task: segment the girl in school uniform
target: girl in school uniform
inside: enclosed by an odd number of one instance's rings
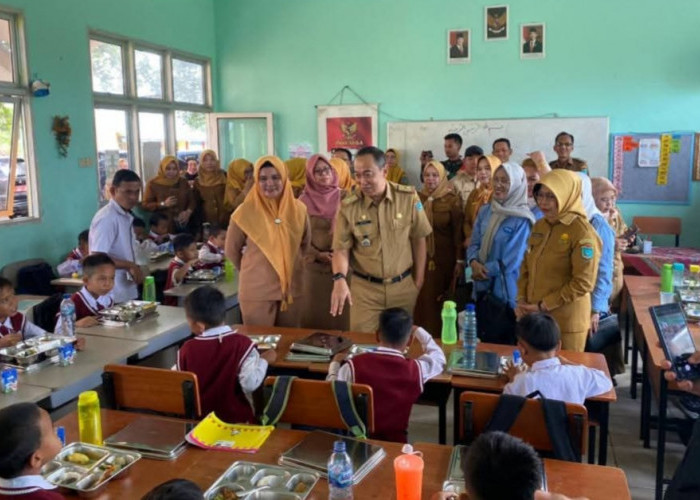
[[[180,177],[177,158],[171,154],[161,159],[158,174],[147,182],[144,194],[142,205],[145,210],[162,214],[166,216],[168,221],[168,233],[175,234],[184,231],[188,224],[196,206],[194,196],[186,180]]]
[[[405,172],[399,163],[399,154],[394,148],[390,148],[385,151],[386,171],[386,179],[391,182],[407,185],[408,183],[408,179]]]
[[[200,164],[198,176],[194,183],[193,188],[197,202],[198,207],[201,212],[201,223],[208,223],[222,227],[227,227],[231,212],[225,208],[224,204],[225,190],[227,182],[227,177],[225,172],[220,168],[218,159],[216,153],[212,150],[208,149],[201,152],[200,157]]]
[[[300,196],[304,188],[306,181],[306,160],[303,158],[292,158],[284,162],[288,170],[288,174],[294,196],[296,199]]]
[[[463,237],[462,229],[463,217],[460,197],[453,190],[447,178],[447,172],[440,162],[433,160],[427,163],[423,171],[423,189],[418,193],[433,232],[427,237],[427,257],[425,279],[414,308],[414,324],[421,326],[435,337],[441,334],[441,319],[442,301],[447,300],[454,277],[460,275],[464,268],[464,262],[461,258]]]
[[[464,231],[464,247],[469,247],[475,221],[480,208],[490,202],[493,191],[491,183],[492,176],[495,171],[501,164],[500,159],[492,155],[482,155],[477,161],[476,178],[477,186],[469,195],[465,203],[463,233]]]
[[[224,200],[224,206],[227,211],[233,213],[237,207],[241,205],[253,185],[253,164],[242,158],[238,158],[229,163],[227,171],[227,181]]]
[[[244,201],[233,214],[227,232],[225,249],[226,255],[240,273],[239,301],[244,324],[299,327],[301,310],[300,304],[303,287],[303,258],[309,247],[310,231],[306,205],[295,199],[285,164],[276,156],[263,156],[254,165],[254,186]]]
[[[349,308],[345,308],[342,314],[334,317],[325,309],[318,307],[319,301],[329,301],[333,287],[331,262],[332,258],[332,242],[335,219],[344,193],[338,186],[338,175],[325,157],[321,155],[313,155],[306,163],[306,184],[299,200],[306,205],[310,221],[311,237],[310,249],[306,256],[306,261],[303,291],[303,308],[301,322],[303,328],[349,330]]]
[[[336,172],[338,179],[338,187],[347,195],[351,194],[355,188],[356,184],[352,177],[348,164],[342,159],[333,157],[329,161],[330,164]]]

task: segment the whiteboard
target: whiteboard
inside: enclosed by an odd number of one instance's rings
[[[535,118],[441,121],[407,122],[388,122],[387,127],[387,148],[394,148],[399,151],[402,166],[406,171],[412,184],[418,185],[420,169],[419,157],[422,150],[432,150],[436,160],[445,160],[443,137],[449,133],[459,133],[463,139],[462,154],[469,145],[479,145],[487,155],[491,153],[493,141],[501,137],[507,137],[511,142],[513,153],[510,159],[521,164],[527,153],[536,150],[543,150],[549,161],[556,159],[556,154],[553,150],[554,139],[559,132],[565,131],[574,135],[576,144],[572,156],[588,161],[590,176],[607,176],[609,156],[609,124],[607,116],[571,118]]]

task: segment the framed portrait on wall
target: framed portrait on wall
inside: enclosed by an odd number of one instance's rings
[[[376,146],[378,142],[378,127],[377,123],[378,109],[378,104],[366,104],[317,106],[318,142],[318,151],[329,154],[334,148],[344,148],[354,152],[366,146]]]
[[[459,29],[457,30],[449,30],[447,37],[447,50],[448,64],[465,64],[469,63],[471,59],[470,38],[470,30],[466,29]]]
[[[485,6],[485,25],[484,32],[486,41],[508,40],[508,5],[500,5],[498,6]]]
[[[521,42],[521,49],[520,51],[521,59],[541,59],[545,57],[546,42],[545,41],[545,23],[531,23],[529,24],[521,24],[520,34]]]

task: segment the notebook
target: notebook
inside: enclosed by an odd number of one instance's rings
[[[316,332],[291,344],[290,350],[294,351],[328,356],[332,356],[351,347],[353,343],[351,340],[341,336],[333,335],[321,332]]]
[[[245,453],[253,453],[257,452],[273,431],[275,426],[248,425],[244,424],[231,424],[224,422],[217,417],[214,412],[211,412],[185,436],[188,442],[201,448],[225,451],[233,451]]]
[[[172,460],[178,457],[184,450],[186,446],[185,435],[192,428],[192,424],[149,416],[138,418],[116,433],[104,440],[104,445],[108,447],[140,452],[143,457],[164,460]]]
[[[327,462],[333,451],[333,442],[340,440],[345,441],[347,452],[353,464],[354,473],[353,478],[354,484],[358,484],[386,455],[385,450],[380,446],[364,441],[317,430],[311,432],[301,441],[280,456],[279,464],[313,471],[318,473],[323,477],[327,477]]]

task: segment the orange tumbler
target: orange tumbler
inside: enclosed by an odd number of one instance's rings
[[[421,452],[414,452],[411,444],[405,444],[402,449],[402,454],[395,458],[394,465],[396,482],[397,500],[420,500],[422,495],[422,481],[424,465]]]

